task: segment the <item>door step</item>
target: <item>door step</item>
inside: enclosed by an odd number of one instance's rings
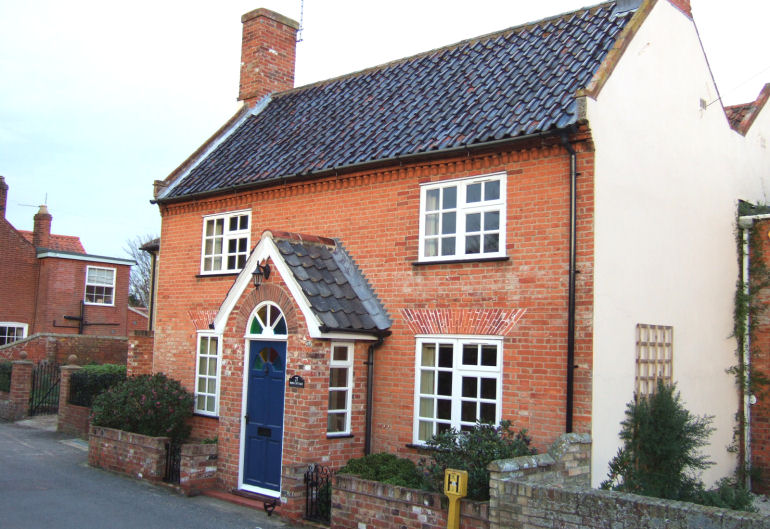
[[[214,489],[202,490],[201,494],[218,499],[250,508],[257,509],[264,509],[268,516],[272,515],[273,511],[280,503],[280,499],[256,493],[240,490],[233,490],[230,492]]]

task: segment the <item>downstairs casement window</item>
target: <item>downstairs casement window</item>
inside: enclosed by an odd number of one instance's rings
[[[196,370],[195,403],[194,409],[196,413],[213,416],[218,416],[219,392],[219,374],[220,370],[219,349],[219,337],[211,334],[199,334],[198,337]]]
[[[332,436],[351,434],[351,415],[353,375],[353,365],[354,349],[352,344],[344,343],[332,343],[331,349],[327,427],[327,435]]]
[[[414,443],[423,444],[436,434],[453,428],[459,431],[469,430],[478,422],[498,424],[501,418],[501,394],[502,340],[493,338],[457,337],[422,337],[417,340],[414,416]]]
[[[421,185],[420,202],[420,222],[419,261],[428,262],[435,261],[468,260],[501,257],[505,257],[506,178],[505,172],[480,176]]]
[[[248,210],[204,217],[201,259],[201,274],[209,274],[233,272],[239,271],[243,268],[249,251],[250,237],[250,220],[251,214]]]

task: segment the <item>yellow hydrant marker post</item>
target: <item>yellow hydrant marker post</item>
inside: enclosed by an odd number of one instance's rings
[[[467,496],[467,489],[468,475],[467,471],[446,468],[445,472],[444,489],[444,494],[449,498],[449,508],[447,520],[447,529],[459,529],[460,513],[460,498]]]

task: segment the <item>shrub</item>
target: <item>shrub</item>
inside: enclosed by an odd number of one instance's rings
[[[712,489],[701,491],[697,494],[693,501],[696,503],[704,505],[743,511],[754,512],[757,510],[753,504],[753,495],[748,491],[744,485],[731,478],[724,478],[718,482],[716,487]]]
[[[656,393],[628,403],[620,435],[624,445],[610,463],[610,472],[607,480],[601,484],[601,488],[617,490],[666,499],[692,500],[703,488],[696,473],[713,464],[706,456],[699,454],[699,449],[704,446],[713,430],[710,426],[712,418],[708,416],[695,416],[685,409],[674,385],[665,385],[659,381]]]
[[[115,364],[106,364],[102,365],[87,365],[71,375],[70,382],[69,403],[82,406],[91,407],[94,398],[104,391],[126,379],[126,366]]]
[[[11,378],[12,366],[12,362],[4,361],[0,363],[0,391],[10,392]]]
[[[193,395],[185,390],[178,381],[169,378],[161,373],[151,375],[144,375],[130,377],[96,397],[92,407],[92,421],[94,425],[108,427],[150,436],[168,436],[176,445],[181,443],[189,437],[190,429],[187,420],[193,414]]]
[[[386,483],[393,485],[419,489],[424,487],[424,481],[423,476],[417,468],[413,461],[390,454],[383,453],[369,455],[359,458],[349,460],[345,466],[340,469],[338,473],[347,473],[356,475],[364,479]]]
[[[426,445],[434,450],[430,453],[431,461],[421,461],[420,465],[425,471],[432,489],[436,491],[443,491],[445,469],[450,468],[468,471],[468,498],[483,501],[489,500],[489,472],[487,468],[490,462],[499,459],[505,459],[537,453],[530,445],[531,441],[524,430],[513,432],[510,421],[503,420],[498,427],[480,423],[468,431],[459,432],[453,429],[435,435]]]

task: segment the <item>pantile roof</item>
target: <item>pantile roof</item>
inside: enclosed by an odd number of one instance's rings
[[[164,200],[261,184],[284,178],[312,174],[343,167],[515,138],[567,127],[578,122],[576,91],[587,86],[634,12],[615,13],[615,1],[606,3],[462,42],[343,77],[272,95],[265,100],[199,163],[183,173],[158,200]]]
[[[87,254],[78,236],[71,236],[50,234],[48,249],[58,251],[68,252],[82,254]],[[33,242],[33,231],[19,230],[19,232],[31,245]]]
[[[309,235],[272,231],[272,237],[285,262],[302,290],[312,309],[327,331],[338,331],[360,333],[378,333],[388,330],[392,323],[382,304],[353,260],[338,240]]]

